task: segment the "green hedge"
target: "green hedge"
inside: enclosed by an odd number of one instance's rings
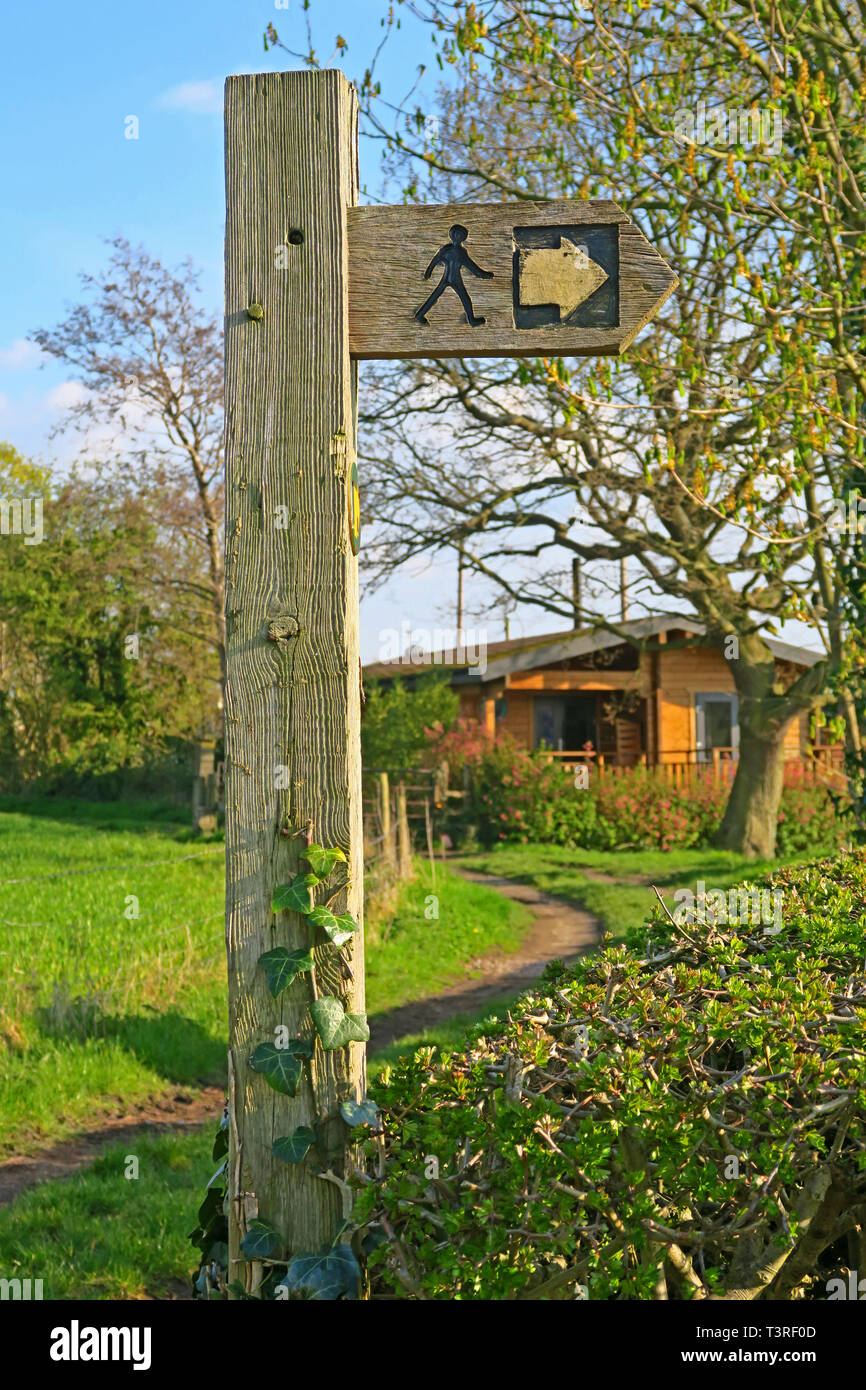
[[[580,961],[572,972],[557,962],[501,1023],[477,1028],[462,1053],[438,1056],[427,1048],[382,1073],[371,1089],[384,1118],[384,1135],[370,1145],[370,1166],[358,1208],[368,1247],[382,1241],[369,1260],[374,1295],[435,1299],[811,1299],[834,1297],[864,1249],[862,1232],[866,1215],[866,966],[866,858],[860,853],[814,867],[780,872],[760,885],[782,895],[783,925],[779,932],[753,920],[718,927],[676,926],[658,915],[629,944]]]

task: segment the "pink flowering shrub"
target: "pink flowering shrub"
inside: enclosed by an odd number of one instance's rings
[[[452,787],[466,786],[466,803],[449,829],[459,838],[471,824],[484,844],[507,842],[567,845],[597,849],[627,847],[671,850],[708,845],[723,816],[729,787],[714,780],[708,769],[676,786],[659,770],[639,767],[603,775],[590,766],[588,789],[575,786],[574,772],[536,752],[529,751],[504,732],[490,740],[475,720],[460,720],[447,734],[438,729],[427,730],[435,760],[448,759]],[[779,814],[778,854],[831,852],[848,838],[848,825],[823,786],[786,781]]]
[[[727,800],[728,788],[703,775],[675,787],[659,770],[639,767],[605,777],[599,784],[597,792],[597,812],[599,820],[608,828],[609,841],[614,845],[634,845],[641,848],[680,849],[707,843],[721,820]]]
[[[441,722],[425,730],[433,759],[437,763],[448,762],[452,787],[459,788],[464,768],[476,766],[490,746],[490,741],[479,722],[474,719],[458,718],[446,732]]]
[[[468,796],[461,820],[474,825],[482,841],[489,844],[503,841],[585,845],[594,843],[595,799],[589,790],[575,790],[573,773],[518,744],[510,734],[500,732],[493,740],[486,736],[475,721],[462,720],[447,734],[430,731],[435,759],[448,761],[452,786],[466,785]]]

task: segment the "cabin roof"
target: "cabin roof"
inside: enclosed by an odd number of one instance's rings
[[[421,660],[406,657],[392,661],[371,663],[364,667],[364,675],[370,679],[392,678],[399,675],[414,676],[433,669],[450,672],[452,684],[489,682],[517,672],[531,670],[620,645],[626,640],[637,644],[648,643],[660,634],[680,631],[687,636],[703,636],[706,631],[704,624],[694,618],[675,615],[660,615],[617,623],[610,629],[586,628],[487,643],[485,652],[486,670],[480,670],[471,641],[464,650],[448,650],[425,654]],[[764,638],[775,658],[810,668],[822,658],[820,653],[771,638]]]

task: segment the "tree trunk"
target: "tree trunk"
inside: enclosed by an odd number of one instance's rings
[[[736,774],[722,822],[714,838],[714,844],[719,848],[731,850],[749,857],[771,859],[775,852],[778,810],[782,792],[784,763],[783,758],[784,728],[769,736],[748,727],[741,714],[740,731],[740,753]]]
[[[778,812],[783,786],[785,732],[792,719],[814,706],[825,686],[825,663],[819,661],[785,688],[778,676],[775,658],[760,633],[738,635],[736,651],[729,659],[739,698],[740,743],[737,770],[724,816],[713,842],[716,847],[730,850],[752,858],[774,858]]]

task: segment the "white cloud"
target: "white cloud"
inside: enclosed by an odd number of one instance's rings
[[[46,398],[47,409],[60,411],[68,409],[86,398],[88,392],[81,382],[74,381],[66,381],[51,389]]]
[[[17,338],[13,342],[10,348],[0,349],[0,366],[15,370],[27,370],[40,366],[43,360],[43,354],[36,344],[24,338]]]
[[[191,81],[178,84],[161,93],[156,102],[157,106],[164,109],[185,110],[199,114],[220,113],[223,108],[223,83],[215,78],[201,81]]]

